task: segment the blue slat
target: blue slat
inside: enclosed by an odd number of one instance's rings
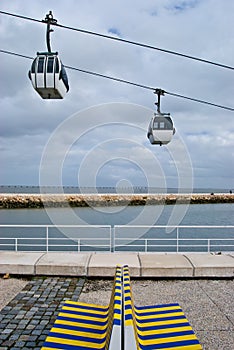
[[[172,328],[185,327],[190,326],[189,322],[185,322],[183,323],[178,323],[162,325],[154,326],[148,326],[148,327],[146,326],[142,327],[137,325],[137,329],[140,331],[151,331],[163,329]]]
[[[54,337],[63,339],[67,339],[77,341],[86,342],[90,342],[98,344],[104,343],[103,342],[105,339],[105,337],[101,338],[102,339],[91,337],[89,337],[87,333],[87,336],[77,336],[69,334],[63,334],[51,331],[49,334],[49,337]]]
[[[199,344],[198,340],[188,340],[186,341],[178,341],[167,343],[158,344],[152,345],[147,345],[145,346],[140,344],[140,349],[143,350],[150,350],[163,349],[172,348],[174,347],[180,349],[181,346],[181,350],[183,349],[183,347],[191,345],[195,345]]]
[[[165,338],[165,339],[169,337],[174,337],[190,335],[194,335],[194,331],[190,330],[188,331],[183,331],[173,332],[161,334],[160,334],[142,335],[138,334],[139,339],[146,341],[149,340],[156,339],[160,339]]]
[[[185,316],[183,315],[179,316],[173,316],[169,317],[157,318],[143,319],[137,318],[137,322],[140,323],[144,324],[145,323],[159,322],[164,321],[183,320],[182,319],[186,320]]]
[[[180,305],[177,303],[173,303],[169,304],[161,304],[157,305],[143,306],[135,306],[135,308],[139,310],[148,309],[157,308],[172,307],[176,306],[180,308]]]
[[[55,349],[64,350],[87,350],[87,347],[79,346],[79,347],[76,345],[60,344],[52,342],[45,342],[43,346],[43,347],[47,347]],[[100,349],[100,350],[104,350],[104,347]]]
[[[71,326],[72,325],[60,324],[55,323],[54,326],[54,327],[62,329],[66,329],[67,330],[83,332],[87,331],[87,327]],[[105,327],[104,329],[96,329],[90,328],[90,332],[98,334],[102,334],[106,332],[106,331]]]

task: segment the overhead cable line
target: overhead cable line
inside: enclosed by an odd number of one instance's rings
[[[29,59],[34,59],[33,57],[17,53],[10,51],[0,49],[0,52],[3,53],[19,57]]]
[[[163,91],[167,94],[175,97],[186,99],[191,101],[200,103],[216,107],[224,109],[231,111],[234,111],[234,108],[230,107],[229,107],[222,105],[217,104],[203,100],[190,97],[179,94],[173,93],[174,92]]]
[[[65,68],[69,69],[74,70],[92,75],[108,79],[127,84],[146,89],[155,91],[157,89],[156,88],[140,84],[121,79],[110,76],[105,75],[94,72],[89,71],[69,66],[64,65]],[[191,101],[200,103],[216,107],[224,109],[231,111],[234,111],[234,108],[221,105],[210,102],[203,100],[190,97],[179,94],[178,94],[164,90],[164,93],[175,97],[186,99]]]
[[[68,26],[56,23],[53,23],[53,25],[61,28],[79,32],[104,38],[133,45],[138,46],[149,49],[156,50],[169,54],[178,56],[189,59],[216,66],[227,69],[234,70],[234,67],[213,61],[181,53],[176,51],[165,49],[150,45],[125,39],[104,34],[103,34],[96,32],[78,28]],[[3,11],[0,11],[0,14],[2,14],[15,17],[22,19],[36,22],[41,23],[46,23],[42,20],[38,20],[34,18],[29,17],[11,13]]]
[[[149,90],[155,91],[156,89],[157,88],[141,84],[118,78],[106,75],[91,71],[85,70],[79,68],[66,65],[64,65],[65,68],[76,71],[95,76],[104,78],[118,82],[123,83],[134,86]],[[179,94],[163,90],[165,94],[184,99],[216,107],[231,111],[234,111],[234,108],[221,105],[195,98],[186,96]],[[33,59],[33,57],[5,50],[0,49],[0,53],[2,53],[20,57],[28,59]]]
[[[95,72],[85,70],[74,67],[69,66],[65,65],[63,66],[68,69],[77,71],[100,77],[115,81],[138,87],[150,90],[155,90],[155,88],[141,84],[135,83],[136,82],[131,82],[127,80],[122,79],[110,76],[109,76]]]

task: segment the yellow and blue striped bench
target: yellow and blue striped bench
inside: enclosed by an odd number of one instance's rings
[[[121,317],[122,299],[121,268],[117,266],[113,288],[109,305],[107,306],[70,301],[66,301],[58,315],[54,324],[48,335],[42,348],[42,350],[73,350],[77,349],[81,350],[90,349],[111,349],[114,339],[115,341],[115,345],[114,349],[121,349],[120,344],[118,348],[118,342],[121,343]]]
[[[202,348],[191,326],[185,316],[181,308],[178,303],[160,305],[146,306],[138,307],[134,305],[132,295],[130,283],[129,269],[126,265],[123,269],[123,295],[124,301],[125,325],[125,332],[129,335],[129,339],[126,339],[125,344],[126,349],[155,350],[153,349],[182,350],[198,350]]]
[[[122,349],[133,350],[152,350],[156,349],[175,350],[200,350],[202,348],[191,326],[178,303],[138,307],[134,305],[131,288],[129,270],[127,265],[122,268],[117,266],[110,302],[108,306],[104,306],[71,301],[66,301],[61,310],[41,350],[50,350],[54,349],[61,350],[82,350],[89,349],[118,350]]]

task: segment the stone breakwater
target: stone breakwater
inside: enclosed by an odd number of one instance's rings
[[[234,194],[71,194],[67,195],[55,194],[0,194],[0,209],[36,208],[53,207],[82,207],[105,206],[116,206],[127,205],[131,206],[144,205],[158,205],[186,204],[229,203],[234,203]]]

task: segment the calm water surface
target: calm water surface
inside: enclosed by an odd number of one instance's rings
[[[56,218],[56,224],[73,224],[108,225],[120,225],[135,224],[134,221],[143,220],[137,225],[148,225],[152,224],[163,225],[167,225],[174,206],[172,205],[162,206],[159,205],[155,206],[140,206],[118,207],[103,207],[91,208],[87,207],[73,208],[60,208],[38,209],[0,209],[0,224],[51,224],[53,219]],[[184,214],[184,218],[177,224],[186,225],[234,225],[234,204],[202,204],[190,205],[187,210],[185,205],[177,205],[180,213]]]
[[[209,225],[213,226],[234,225],[234,204],[199,204],[187,206],[181,204],[176,206],[171,205],[161,206],[131,206],[127,207],[67,208],[31,209],[0,209],[0,224],[31,225],[46,225],[50,224],[63,225],[111,225],[112,227],[116,225],[133,225],[137,226],[148,225],[169,225],[173,210],[177,210],[173,223],[175,225],[200,225],[204,226]],[[147,229],[140,227],[135,227],[134,229],[120,228],[116,228],[116,234],[121,238],[130,236],[134,240],[136,245],[140,244],[138,239],[141,237],[149,239],[148,245],[156,243],[150,239],[162,238],[171,239],[176,237],[176,230],[167,230],[163,228],[157,229]],[[181,229],[179,234],[181,238],[208,238],[212,237],[229,239],[234,237],[234,229],[220,229],[215,228],[207,229],[201,229],[188,228]],[[0,227],[0,238],[16,237],[19,238],[40,238],[45,237],[45,228],[6,228]],[[50,237],[61,239],[66,236],[70,236],[88,235],[94,239],[100,236],[108,238],[109,231],[104,229],[102,230],[95,229],[93,233],[84,228],[80,234],[77,229],[53,229],[50,229]],[[10,240],[4,242],[10,244]],[[188,250],[192,250],[191,246]],[[165,240],[164,244],[168,243]]]

